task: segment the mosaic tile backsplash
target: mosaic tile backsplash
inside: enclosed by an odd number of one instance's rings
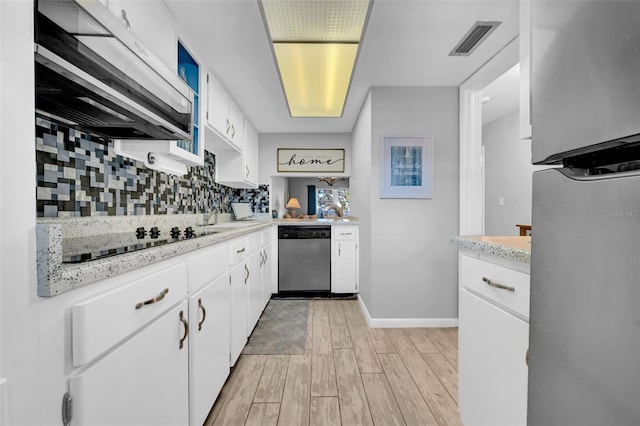
[[[144,163],[116,155],[112,142],[36,116],[37,197],[37,217],[48,217],[147,215],[199,213],[216,209],[224,213],[231,213],[230,202],[251,202],[255,213],[267,213],[269,209],[269,188],[265,185],[255,190],[235,189],[215,183],[215,156],[205,151],[205,166],[188,168],[188,174],[180,177],[145,168]]]

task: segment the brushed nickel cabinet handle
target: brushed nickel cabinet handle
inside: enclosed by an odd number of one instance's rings
[[[180,310],[179,318],[183,325],[184,325],[185,331],[183,337],[180,339],[179,344],[179,348],[183,350],[184,342],[188,336],[189,332],[189,326],[187,321],[185,317],[184,316],[184,312]]]
[[[169,291],[169,290],[170,289],[166,288],[160,292],[156,297],[150,299],[143,302],[140,302],[135,305],[135,309],[137,310],[143,307],[143,306],[156,303],[162,300]]]
[[[202,319],[198,324],[198,330],[200,331],[202,328],[203,323],[205,322],[206,316],[206,310],[202,303],[202,301],[200,297],[198,300],[198,306],[199,308],[202,312]]]
[[[528,348],[526,352],[525,359],[525,360],[527,367],[529,366],[530,358],[531,358],[530,355],[530,348]]]
[[[248,278],[249,280],[250,272],[246,264],[244,266],[246,273],[246,274],[245,278],[244,283],[247,284]]]
[[[501,289],[512,292],[515,292],[515,288],[511,286],[507,286],[502,284],[497,283],[485,277],[482,277],[482,281],[483,281],[488,285],[495,288]]]
[[[243,246],[243,248],[236,251],[238,254],[245,252],[245,248]]]
[[[226,120],[226,132],[227,136],[229,133],[229,129],[230,131],[231,124],[228,118]]]

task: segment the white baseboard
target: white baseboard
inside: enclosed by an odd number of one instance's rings
[[[361,297],[358,295],[359,304],[370,328],[408,328],[419,327],[428,328],[451,327],[458,327],[458,318],[372,318],[369,313]]]
[[[0,378],[0,426],[8,425],[8,409],[7,385],[6,386],[7,380],[4,378]]]

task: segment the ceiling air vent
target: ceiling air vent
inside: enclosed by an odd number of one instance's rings
[[[494,31],[501,22],[499,21],[477,21],[450,53],[449,56],[469,56],[477,47],[484,40]]]

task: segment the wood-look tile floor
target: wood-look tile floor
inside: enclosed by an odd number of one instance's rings
[[[210,413],[204,425],[322,425],[461,425],[457,405],[457,328],[369,328],[356,300],[312,300],[310,304],[306,349],[303,355],[241,355]]]

